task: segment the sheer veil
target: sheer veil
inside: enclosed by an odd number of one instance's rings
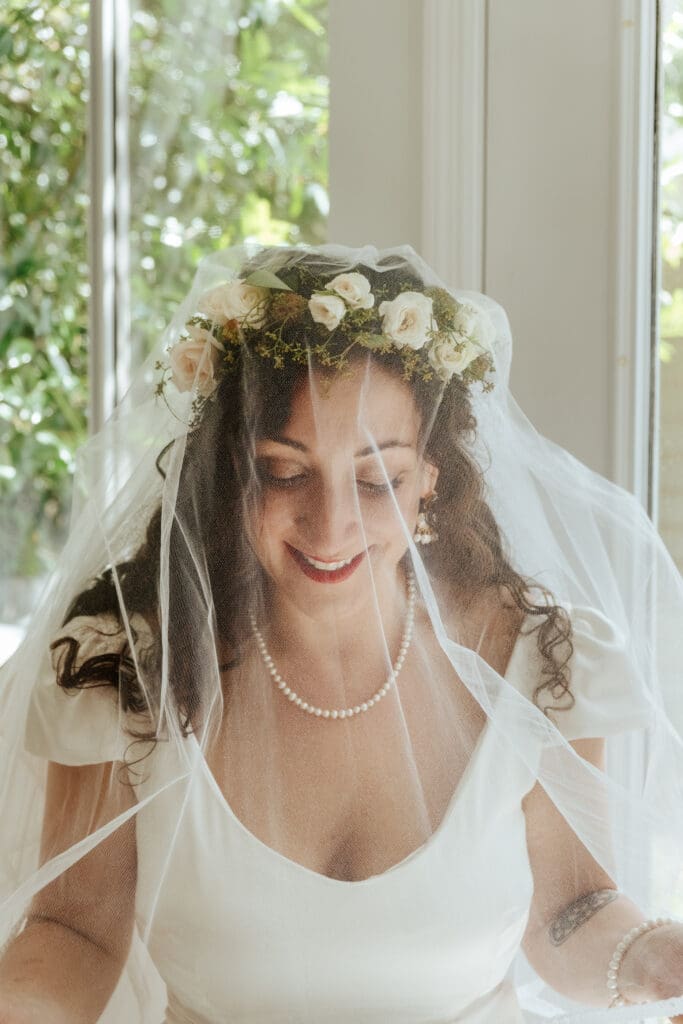
[[[601,878],[647,916],[683,916],[683,585],[664,544],[636,499],[536,432],[509,390],[512,337],[505,312],[492,298],[445,284],[408,245],[389,249],[244,244],[205,259],[186,298],[114,415],[79,453],[71,534],[24,640],[0,676],[0,943],[10,943],[34,917],[65,913],[89,919],[134,906],[134,937],[124,972],[102,1020],[131,1023],[166,1021],[336,1021],[635,1020],[683,1009],[683,998],[651,1006],[591,1007],[580,998],[568,941],[565,987],[556,991],[522,939],[535,919],[542,928]],[[551,858],[534,853],[527,815],[546,800],[548,833],[564,830],[572,842]],[[99,853],[103,884],[91,893],[73,880]],[[122,848],[135,825],[137,870],[127,872]],[[603,739],[604,766],[584,756],[589,741]],[[61,770],[62,816],[49,795]]]

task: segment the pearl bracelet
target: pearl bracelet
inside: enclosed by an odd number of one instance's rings
[[[607,976],[607,987],[611,1000],[608,1007],[628,1005],[628,1001],[618,992],[618,975],[624,955],[633,943],[642,935],[663,925],[677,923],[674,919],[662,917],[647,920],[636,926],[623,936],[617,945],[608,967]]]

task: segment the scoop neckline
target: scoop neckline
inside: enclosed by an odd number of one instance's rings
[[[269,845],[253,833],[235,813],[213,774],[199,742],[193,732],[189,735],[201,764],[201,768],[214,795],[228,818],[250,842],[262,850],[264,854],[278,861],[294,874],[337,887],[353,888],[379,884],[390,876],[394,876],[414,863],[425,859],[449,824],[462,800],[463,794],[469,786],[475,767],[482,754],[486,739],[491,730],[491,721],[489,715],[481,729],[464,770],[449,800],[440,822],[428,838],[403,858],[384,870],[361,879],[337,879],[315,870],[287,856]],[[502,679],[509,680],[513,664],[517,659],[522,646],[520,640],[532,635],[523,631],[528,616],[524,617],[521,624]]]

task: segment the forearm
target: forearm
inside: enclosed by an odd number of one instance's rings
[[[46,920],[37,920],[29,923],[7,948],[0,962],[0,1024],[96,1024],[115,987],[122,969],[122,961],[75,931],[57,922]]]
[[[610,997],[607,987],[607,973],[610,961],[618,943],[631,928],[643,921],[645,915],[631,900],[613,890],[600,890],[576,901],[562,911],[554,918],[525,937],[524,950],[530,962],[539,975],[555,990],[577,1001],[600,1007],[609,1005]],[[642,1002],[647,998],[644,994],[640,1001],[633,990],[629,998]]]

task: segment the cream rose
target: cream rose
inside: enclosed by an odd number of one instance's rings
[[[459,350],[449,336],[438,340],[431,345],[428,351],[428,357],[432,365],[441,379],[447,381],[455,374],[461,374],[476,357],[481,354],[481,350],[473,343],[465,341]]]
[[[215,359],[220,347],[210,332],[196,325],[188,325],[187,330],[191,337],[178,341],[170,351],[169,358],[173,381],[180,392],[189,391],[194,387],[201,396],[208,397],[214,390],[217,383],[215,376]]]
[[[480,347],[479,355],[484,351],[488,352],[492,350],[495,339],[495,327],[488,313],[484,310],[467,301],[458,302],[458,308],[454,318],[454,329],[461,339],[474,343]]]
[[[402,293],[393,300],[381,302],[378,313],[383,317],[382,328],[384,334],[401,347],[407,346],[416,350],[421,348],[425,345],[432,322],[432,298],[418,292],[407,291]]]
[[[254,328],[259,328],[263,325],[265,317],[265,301],[269,293],[269,289],[247,284],[241,279],[215,287],[199,297],[198,310],[214,323],[222,325],[229,319],[237,319],[240,324]]]
[[[352,272],[339,275],[329,282],[328,288],[342,297],[349,308],[354,309],[359,308],[368,309],[373,307],[375,299],[370,290],[370,283],[364,275],[356,272]]]
[[[341,298],[320,293],[314,293],[308,303],[308,307],[315,322],[322,323],[330,332],[336,328],[346,312],[346,306],[344,302]]]

